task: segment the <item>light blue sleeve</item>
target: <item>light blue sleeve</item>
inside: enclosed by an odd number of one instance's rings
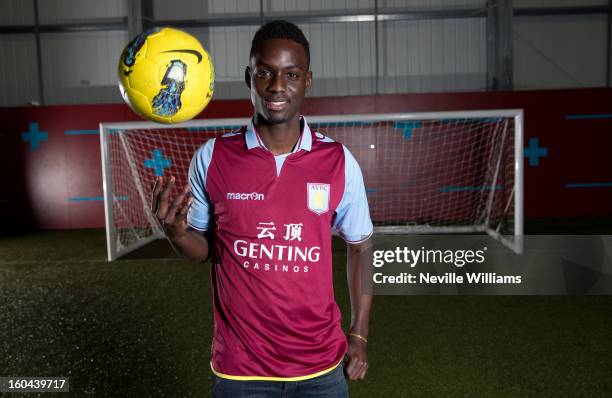
[[[341,200],[336,210],[336,216],[332,227],[347,243],[359,243],[366,240],[372,235],[373,227],[370,215],[362,173],[360,168],[356,160],[347,148],[343,145],[345,157],[345,189]]]
[[[187,215],[187,221],[189,226],[200,231],[207,231],[210,223],[210,205],[208,196],[205,188],[207,172],[211,162],[215,139],[213,137],[198,149],[192,158],[189,169],[188,177],[191,190],[192,203]]]

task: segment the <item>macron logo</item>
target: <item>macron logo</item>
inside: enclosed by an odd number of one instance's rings
[[[260,201],[265,199],[264,194],[255,192],[251,192],[253,193],[227,193],[227,199],[232,200],[255,200]]]

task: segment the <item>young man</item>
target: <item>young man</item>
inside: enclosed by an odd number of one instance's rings
[[[175,179],[158,178],[153,193],[153,209],[174,246],[189,258],[203,262],[211,255],[211,279],[214,314],[214,334],[212,348],[213,393],[214,397],[287,396],[348,397],[345,375],[351,380],[363,380],[368,368],[366,348],[372,295],[361,294],[361,268],[371,256],[370,236],[372,229],[362,175],[357,163],[346,147],[310,129],[304,117],[299,114],[304,97],[312,82],[308,41],[297,26],[285,21],[273,21],[262,26],[255,35],[245,76],[246,85],[250,90],[254,113],[251,123],[240,131],[210,140],[197,151],[192,160],[188,185],[171,201],[170,194]],[[334,298],[332,279],[332,229],[347,241],[348,254],[347,269],[352,315],[348,337],[341,330],[341,315]],[[344,355],[349,356],[345,370]]]

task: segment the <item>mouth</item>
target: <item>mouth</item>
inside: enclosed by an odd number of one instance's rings
[[[287,106],[288,102],[287,100],[272,101],[267,99],[265,101],[265,105],[268,110],[275,111],[279,111],[283,110]]]

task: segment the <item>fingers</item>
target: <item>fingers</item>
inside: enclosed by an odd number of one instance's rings
[[[169,208],[165,218],[165,223],[169,224],[173,224],[184,219],[187,213],[188,209],[188,204],[185,204],[185,199],[189,193],[189,185],[186,185],[176,197]]]
[[[190,207],[192,203],[193,199],[192,197],[189,197],[186,203],[179,211],[178,216],[177,214],[177,219],[181,219],[186,218],[187,215]]]
[[[345,372],[348,379],[350,380],[354,380],[355,373],[355,369],[356,365],[354,360],[350,359],[349,359]]]
[[[181,221],[185,218],[191,204],[191,198],[189,198],[185,204],[185,199],[188,197],[190,189],[189,184],[185,185],[173,200],[171,196],[176,180],[174,176],[167,178],[162,176],[155,179],[152,189],[152,196],[151,209],[158,220],[164,224],[173,223],[177,221]]]
[[[151,210],[154,214],[157,213],[159,201],[159,195],[161,191],[163,188],[164,182],[164,178],[162,177],[156,177],[152,188],[152,193]]]
[[[168,181],[164,176],[156,178],[155,185],[153,191],[152,210],[157,217],[159,221],[163,221],[166,217],[170,204],[169,197],[173,187],[174,187],[175,177],[171,176]]]
[[[357,358],[358,357],[352,357],[349,361],[347,368],[346,373],[350,381],[351,380],[364,380],[367,372],[368,366],[367,362]]]
[[[357,380],[364,380],[368,369],[368,363],[363,361],[362,360],[357,370],[355,378]]]
[[[163,188],[159,194],[159,198],[157,212],[158,219],[165,220],[167,216],[170,205],[170,194],[174,186],[175,182],[175,177],[171,176],[169,181],[165,184],[163,184]]]

